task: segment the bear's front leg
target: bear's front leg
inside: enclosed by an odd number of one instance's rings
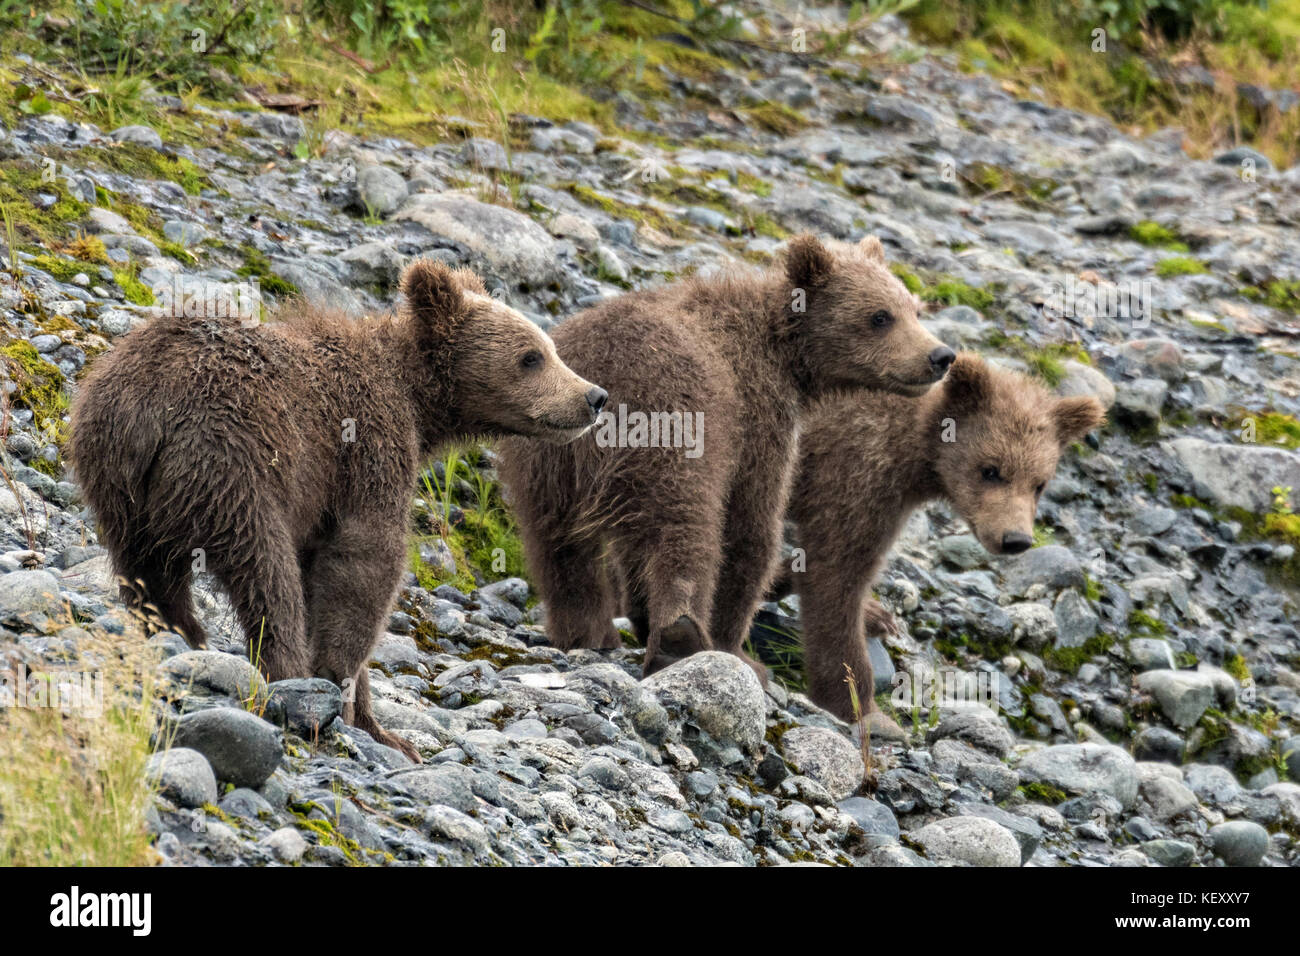
[[[780,552],[782,536],[782,519],[786,509],[791,464],[768,463],[743,469],[729,496],[723,541],[723,566],[718,579],[711,620],[711,629],[717,648],[738,655],[752,667],[766,687],[767,668],[742,650],[753,618],[773,577]]]
[[[418,763],[421,757],[411,744],[380,727],[372,712],[367,664],[385,624],[400,580],[405,557],[403,516],[396,513],[352,515],[340,521],[332,536],[314,551],[309,566],[302,570],[309,601],[309,639],[314,655],[314,673],[343,685],[350,680],[351,700],[344,708],[344,721],[367,732],[379,742],[397,749]]]

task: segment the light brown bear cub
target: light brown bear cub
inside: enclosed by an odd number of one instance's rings
[[[796,523],[806,569],[788,576],[799,596],[806,675],[811,699],[846,721],[855,719],[845,665],[853,670],[859,700],[867,711],[875,710],[872,673],[864,634],[894,628],[891,615],[868,594],[890,548],[913,511],[929,500],[947,498],[989,553],[1016,554],[1030,548],[1038,499],[1055,471],[1061,450],[1104,422],[1104,407],[1093,397],[1057,398],[1029,377],[992,366],[973,353],[959,355],[942,385],[919,399],[863,392],[828,396],[810,411],[800,442],[800,472],[791,494],[790,516]]]
[[[563,448],[514,439],[501,443],[502,470],[522,529],[527,558],[546,606],[549,639],[560,648],[617,646],[619,637],[612,624],[623,592],[633,624],[647,645],[646,674],[702,649],[714,648],[742,655],[741,644],[779,556],[781,522],[793,469],[797,426],[805,404],[828,389],[869,386],[911,395],[922,394],[943,375],[955,354],[926,331],[918,320],[918,302],[888,269],[880,242],[872,237],[852,246],[804,236],[792,241],[778,265],[764,271],[736,270],[621,295],[568,319],[555,332],[556,349],[577,373],[597,379],[611,392],[606,420],[586,437]],[[635,430],[635,415],[656,420],[649,432]]]
[[[388,615],[405,564],[409,509],[419,466],[442,444],[475,436],[521,434],[556,442],[569,442],[593,425],[606,393],[565,366],[548,337],[519,313],[487,296],[476,275],[425,260],[409,267],[402,278],[405,310],[395,318],[357,320],[295,304],[286,309],[285,321],[247,328],[234,319],[163,317],[129,336],[95,364],[79,393],[72,417],[72,462],[131,605],[151,609],[195,648],[206,644],[191,602],[191,571],[200,560],[228,591],[252,654],[270,680],[317,675],[354,690],[344,719],[418,761],[414,747],[380,728],[372,713],[366,663]]]

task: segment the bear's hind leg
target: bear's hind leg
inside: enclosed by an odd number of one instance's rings
[[[646,556],[640,578],[647,615],[648,634],[644,671],[647,676],[699,651],[713,648],[708,625],[721,560],[717,527],[701,526],[658,527],[640,550]]]
[[[305,583],[308,591],[308,630],[313,658],[311,673],[339,684],[345,691],[344,721],[369,733],[378,742],[399,750],[417,763],[422,761],[418,752],[409,742],[379,726],[372,710],[367,663],[389,613],[404,565],[405,551],[400,529],[405,526],[399,516],[371,515],[347,517],[311,555],[309,576]]]
[[[258,546],[238,549],[214,570],[228,593],[247,641],[249,657],[270,681],[311,676],[311,669],[306,636],[306,609],[297,552],[289,535],[276,523],[254,523],[250,537]]]
[[[122,599],[150,632],[168,628],[181,635],[193,649],[203,649],[207,647],[205,631],[195,616],[191,588],[191,567],[183,558],[169,560],[157,554],[128,556],[124,554],[117,564],[122,580]]]
[[[615,612],[614,587],[604,554],[602,541],[588,537],[552,542],[545,558],[535,558],[530,552],[530,564],[537,578],[538,588],[545,605],[547,637],[552,645],[563,650],[578,648],[600,649],[619,646],[621,642],[612,622]]]

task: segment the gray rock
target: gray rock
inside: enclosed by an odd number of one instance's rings
[[[959,816],[946,818],[924,826],[913,834],[913,839],[925,849],[927,858],[938,863],[952,863],[983,867],[1018,867],[1021,863],[1021,847],[1011,831],[990,819],[976,816]]]
[[[1300,734],[1289,738],[1282,743],[1281,748],[1283,759],[1287,767],[1289,779],[1300,780]]]
[[[1010,752],[1013,742],[1010,732],[993,716],[986,716],[986,712],[977,710],[960,712],[942,718],[938,724],[927,733],[927,742],[933,744],[938,740],[950,738],[962,741],[1001,759],[1005,758]]]
[[[1216,505],[1238,507],[1259,514],[1268,512],[1272,506],[1272,488],[1279,486],[1300,488],[1300,453],[1280,448],[1245,444],[1212,443],[1198,438],[1185,437],[1173,440],[1168,444],[1196,482],[1196,496]]]
[[[163,232],[166,239],[187,248],[198,244],[207,236],[206,230],[200,224],[179,220],[167,220],[163,226]]]
[[[858,748],[844,736],[834,731],[815,727],[793,727],[782,735],[780,746],[787,760],[798,773],[810,777],[825,786],[835,801],[851,796],[861,785],[866,770]]]
[[[173,746],[192,748],[206,757],[218,780],[249,788],[259,787],[279,765],[283,754],[283,735],[277,727],[248,712],[226,707],[187,713],[177,722]]]
[[[551,236],[531,219],[511,210],[480,202],[470,196],[454,193],[422,194],[409,197],[391,218],[416,222],[436,235],[445,237],[466,246],[483,260],[490,272],[506,281],[540,287],[554,280],[558,274],[557,247]]]
[[[166,751],[153,754],[149,759],[146,770],[146,778],[157,787],[159,793],[181,807],[195,808],[208,804],[215,804],[218,797],[217,783],[211,765],[201,752],[183,747],[174,746]]]
[[[1068,549],[1059,545],[1047,545],[1033,548],[1007,561],[1003,566],[1003,573],[1007,588],[1012,594],[1023,595],[1035,584],[1041,584],[1052,590],[1072,587],[1082,589],[1085,583],[1083,571],[1076,556]]]
[[[293,146],[305,135],[305,128],[301,119],[295,115],[273,112],[257,112],[240,114],[245,123],[253,129],[272,139],[283,141],[286,145]]]
[[[477,137],[465,141],[460,151],[460,158],[463,163],[479,169],[495,171],[509,170],[509,162],[504,146],[494,141]]]
[[[1053,746],[1034,752],[1023,759],[1017,768],[1024,779],[1049,784],[1069,794],[1103,793],[1115,797],[1125,809],[1132,806],[1137,798],[1139,786],[1136,764],[1124,750],[1114,746],[1092,743]]]
[[[348,268],[353,282],[360,285],[376,285],[386,289],[394,288],[408,259],[389,243],[384,241],[372,241],[352,248],[341,254],[339,258]]]
[[[1218,164],[1228,166],[1243,167],[1247,164],[1257,172],[1270,172],[1274,170],[1274,166],[1267,156],[1248,146],[1237,146],[1215,156],[1213,161]]]
[[[985,563],[988,555],[984,548],[974,536],[969,534],[944,536],[939,542],[938,552],[940,559],[965,570],[973,569]]]
[[[61,616],[65,611],[65,606],[60,594],[59,582],[50,572],[42,570],[18,570],[0,576],[0,614],[7,616],[29,614],[39,614],[49,616]]]
[[[268,688],[264,678],[247,659],[232,654],[206,650],[190,650],[167,659],[158,668],[172,684],[182,688],[193,688],[206,693],[227,697],[237,701],[266,701]]]
[[[896,840],[900,833],[899,825],[892,811],[884,805],[872,799],[861,797],[850,797],[838,803],[839,809],[850,816],[867,835],[882,835]]]
[[[1212,827],[1209,832],[1209,840],[1215,855],[1224,860],[1229,866],[1240,867],[1258,866],[1269,847],[1269,835],[1267,830],[1259,824],[1251,821],[1238,820],[1221,823]]]
[[[1133,638],[1128,642],[1127,651],[1129,660],[1139,671],[1162,670],[1174,669],[1175,664],[1173,653],[1167,641],[1163,639],[1147,638]]]
[[[1126,381],[1118,387],[1115,407],[1120,417],[1140,425],[1158,422],[1169,393],[1169,383],[1157,378],[1143,378],[1133,381]]]
[[[1017,644],[1022,644],[1031,650],[1038,650],[1057,638],[1057,622],[1052,609],[1042,604],[1030,602],[1022,602],[1009,605],[1005,609],[1012,622],[1012,639]]]
[[[110,133],[110,137],[117,142],[133,144],[157,150],[162,149],[163,142],[159,133],[149,127],[141,125],[127,125],[119,128]]]
[[[368,214],[386,218],[402,204],[407,195],[407,185],[401,175],[386,166],[376,165],[369,165],[358,170],[356,182],[357,197],[362,207]]]
[[[477,855],[487,854],[489,846],[489,835],[484,826],[464,813],[452,807],[444,805],[434,805],[426,811],[423,820],[424,829],[434,839],[446,840],[463,845]]]
[[[1158,761],[1179,766],[1183,763],[1187,742],[1179,735],[1163,727],[1146,727],[1139,731],[1133,742],[1133,755],[1137,761]]]
[[[1087,641],[1096,635],[1099,619],[1087,599],[1074,590],[1064,590],[1055,602],[1054,613],[1058,629],[1057,647],[1074,648],[1083,646]]]
[[[1139,689],[1153,697],[1168,720],[1177,727],[1187,729],[1194,725],[1215,700],[1214,686],[1209,677],[1194,671],[1165,670],[1148,670],[1139,675],[1137,681]]]
[[[985,804],[969,803],[960,806],[958,811],[960,815],[984,817],[1002,826],[1012,833],[1020,846],[1021,864],[1027,863],[1042,842],[1044,831],[1038,823],[1028,817],[1009,812],[997,806]]]
[[[293,678],[272,683],[268,688],[269,701],[266,711],[266,719],[285,727],[293,733],[310,741],[342,714],[342,690],[330,681],[320,678]]]
[[[1184,769],[1184,778],[1187,785],[1201,800],[1210,805],[1223,805],[1233,801],[1241,794],[1241,788],[1233,775],[1227,768],[1210,764],[1188,764]]]
[[[308,844],[295,827],[283,827],[276,830],[261,841],[278,861],[285,864],[292,864],[301,860],[308,848]]]
[[[643,681],[643,686],[652,691],[666,708],[683,712],[697,726],[717,742],[736,744],[744,753],[755,755],[761,750],[766,729],[766,696],[754,671],[736,655],[715,651],[705,651],[677,662]]]
[[[1185,841],[1161,838],[1144,842],[1141,846],[1141,850],[1153,861],[1164,867],[1184,867],[1190,865],[1195,858],[1195,846]]]
[[[256,791],[246,788],[237,788],[224,796],[219,803],[219,808],[228,815],[241,817],[252,820],[256,820],[274,815],[274,809],[269,802]]]

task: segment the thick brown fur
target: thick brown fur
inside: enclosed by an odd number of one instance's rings
[[[474,273],[427,261],[410,266],[404,276],[405,310],[394,318],[356,320],[298,303],[286,307],[282,321],[247,328],[234,319],[162,317],[130,335],[96,363],[80,390],[72,415],[71,460],[118,574],[129,583],[122,596],[137,608],[147,603],[195,648],[206,644],[191,603],[191,573],[205,565],[228,591],[254,659],[270,680],[319,675],[355,691],[344,718],[417,760],[415,748],[380,728],[371,712],[367,660],[384,624],[404,567],[409,505],[420,463],[444,443],[479,435],[526,434],[553,441],[571,441],[596,418],[589,394],[594,387],[563,365],[548,337],[520,314],[488,297]]]
[[[1040,493],[1054,474],[1062,448],[1102,424],[1105,411],[1092,397],[1057,398],[1030,377],[994,367],[972,353],[962,353],[941,385],[919,399],[874,392],[830,395],[811,408],[800,440],[798,477],[791,495],[790,516],[796,524],[805,566],[785,579],[799,593],[806,678],[811,699],[846,720],[855,719],[844,666],[853,669],[859,699],[867,710],[874,709],[873,678],[864,636],[894,629],[893,619],[869,592],[891,546],[912,512],[930,499],[948,499],[989,553],[1003,553],[1005,540],[1027,547]]]
[[[528,561],[547,610],[548,636],[559,648],[616,646],[620,638],[611,623],[626,592],[627,610],[647,648],[647,674],[697,650],[714,647],[742,655],[741,645],[779,553],[781,521],[792,474],[797,427],[804,404],[832,387],[870,386],[922,394],[943,372],[953,355],[918,323],[918,303],[889,270],[879,241],[872,238],[854,246],[803,237],[793,240],[781,261],[767,271],[739,270],[622,295],[570,318],[554,332],[558,351],[579,374],[595,378],[611,392],[607,411],[703,413],[702,455],[690,458],[681,447],[600,447],[595,432],[562,449],[514,439],[501,443],[502,473],[520,522]]]

